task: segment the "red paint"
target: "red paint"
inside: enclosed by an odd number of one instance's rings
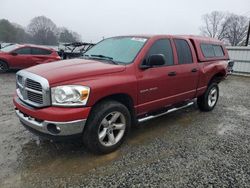
[[[18,47],[13,50],[9,52],[4,52],[0,51],[0,60],[1,60],[7,63],[9,68],[12,69],[21,69],[30,67],[35,65],[47,63],[60,60],[61,59],[59,55],[58,55],[56,51],[50,48],[43,47],[32,45],[18,45]],[[12,54],[17,50],[21,49],[23,48],[38,49],[47,50],[51,53],[47,55],[23,54]]]
[[[38,109],[35,109],[27,107],[18,102],[16,95],[13,100],[14,104],[16,107],[18,109],[23,113],[28,115],[34,118],[41,120],[53,121],[58,122],[65,122],[79,120],[83,119],[87,119],[88,116],[91,109],[90,107],[82,108],[70,108],[54,107],[50,107]]]
[[[137,115],[142,115],[154,110],[198,97],[204,93],[209,82],[217,73],[225,77],[227,73],[226,70],[228,58],[228,54],[222,43],[218,40],[200,37],[190,36],[181,36],[160,35],[156,36],[143,36],[149,39],[132,63],[125,66],[102,63],[97,61],[80,59],[62,61],[49,64],[36,66],[28,69],[27,70],[33,73],[40,75],[48,80],[51,87],[68,84],[76,84],[88,86],[92,89],[90,95],[86,108],[63,108],[49,107],[48,108],[28,110],[14,100],[16,107],[39,119],[56,119],[62,116],[62,121],[66,119],[72,119],[86,118],[91,107],[104,98],[116,94],[125,94],[132,99],[135,111]],[[167,38],[171,40],[174,58],[174,65],[158,67],[146,69],[140,69],[140,66],[148,50],[155,41],[162,38]],[[173,40],[174,38],[183,39],[187,41],[191,49],[193,60],[193,64],[178,64],[178,59],[176,49]],[[200,49],[200,44],[204,42],[222,45],[225,53],[224,57],[206,60]],[[169,78],[168,73],[174,71],[177,75]],[[197,72],[191,72],[192,69],[197,69]],[[142,92],[150,88],[149,92]],[[88,112],[82,113],[87,109]]]

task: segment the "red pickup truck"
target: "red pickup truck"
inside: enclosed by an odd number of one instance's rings
[[[215,39],[191,36],[157,35],[158,36],[122,36],[105,39],[86,52],[82,58],[61,61],[44,65],[39,65],[20,71],[16,74],[17,86],[14,102],[16,113],[23,125],[32,132],[40,136],[55,139],[67,138],[80,136],[89,150],[98,153],[108,153],[114,151],[122,144],[132,125],[173,111],[191,105],[196,97],[199,108],[203,111],[211,111],[215,106],[219,96],[219,90],[218,83],[227,76],[229,59],[227,51],[221,42]]]

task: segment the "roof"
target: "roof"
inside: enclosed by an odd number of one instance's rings
[[[195,40],[207,41],[210,42],[222,42],[220,40],[213,38],[204,36],[192,35],[173,35],[176,36],[182,37]]]
[[[180,37],[190,39],[204,41],[211,42],[215,42],[217,43],[222,41],[219,40],[214,38],[202,36],[196,35],[176,35],[160,34],[137,34],[133,35],[126,35],[129,37],[135,37],[152,38],[165,37],[169,37],[173,38],[176,37]],[[125,36],[119,36],[122,37],[127,37]],[[117,37],[119,37],[118,35]]]
[[[41,45],[27,44],[20,44],[27,47],[34,47],[35,49],[35,47],[49,50],[55,50],[53,48]]]

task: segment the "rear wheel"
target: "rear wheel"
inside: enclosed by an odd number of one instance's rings
[[[0,73],[4,73],[8,71],[9,70],[8,65],[6,62],[0,60]]]
[[[95,153],[109,153],[117,149],[124,141],[129,131],[131,124],[131,116],[127,108],[122,104],[118,102],[114,101],[104,101],[96,106],[91,113],[87,123],[86,129],[85,130],[83,136],[84,143],[88,149]]]
[[[206,91],[202,96],[198,97],[197,102],[199,108],[203,111],[209,111],[213,110],[217,103],[219,96],[219,88],[217,83],[213,83],[209,85]]]

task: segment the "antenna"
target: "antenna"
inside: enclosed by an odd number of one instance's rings
[[[250,33],[250,20],[249,23],[247,35],[245,46],[248,46]]]

